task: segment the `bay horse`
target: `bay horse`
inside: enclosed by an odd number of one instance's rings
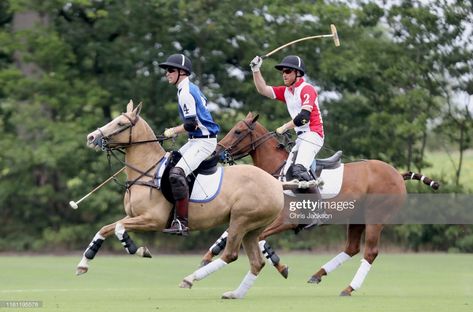
[[[254,282],[265,263],[258,246],[258,238],[266,226],[273,222],[283,208],[284,200],[282,184],[260,168],[250,165],[224,166],[220,192],[209,202],[190,202],[189,213],[189,226],[191,230],[205,230],[225,223],[229,223],[228,234],[229,239],[221,258],[185,277],[179,286],[183,288],[191,288],[194,282],[202,279],[237,259],[242,244],[250,261],[250,270],[239,287],[235,290],[224,293],[222,298],[229,299],[243,298]],[[124,198],[125,217],[111,224],[106,225],[99,230],[85,251],[76,271],[77,275],[86,273],[92,260],[105,239],[114,233],[124,246],[128,253],[149,256],[143,247],[137,248],[129,236],[127,231],[159,231],[165,228],[173,206],[164,196],[161,190],[150,185],[157,167],[166,154],[149,125],[140,115],[141,104],[134,108],[131,100],[127,106],[127,111],[87,136],[88,147],[105,149],[109,152],[119,148],[125,151],[125,170],[127,177],[127,188]]]
[[[383,212],[386,220],[396,213],[401,206],[407,193],[404,180],[413,179],[420,180],[434,189],[438,188],[439,184],[424,176],[412,172],[401,174],[389,164],[378,160],[364,160],[344,164],[343,181],[339,195],[331,200],[341,199],[344,195],[388,194],[394,201],[390,203],[391,209]],[[245,119],[237,123],[218,144],[217,152],[224,152],[237,159],[250,155],[254,165],[278,178],[289,154],[276,138],[257,121],[259,115],[255,116],[250,112]],[[308,283],[320,283],[323,277],[337,268],[344,262],[359,253],[362,235],[365,232],[365,244],[363,260],[353,280],[339,295],[344,296],[350,296],[353,291],[360,288],[378,253],[378,248],[381,234],[384,224],[372,224],[365,222],[367,224],[347,224],[347,239],[344,251],[339,254],[321,267],[317,272],[310,277]],[[278,218],[260,235],[260,246],[264,245],[271,255],[275,253],[264,239],[270,236],[288,230],[296,230],[300,229],[298,224],[288,224],[282,210]],[[213,257],[225,244],[226,231],[202,258],[201,266],[211,262]],[[287,267],[279,262],[278,256],[276,263],[272,261],[278,271],[287,278]],[[376,212],[377,207],[369,207],[366,215]],[[386,203],[382,203],[385,208]]]

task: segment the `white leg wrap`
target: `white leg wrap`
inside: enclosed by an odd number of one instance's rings
[[[328,262],[321,267],[326,271],[327,274],[333,271],[343,264],[343,263],[351,258],[347,253],[343,252],[342,252],[333,258]]]
[[[121,241],[123,238],[124,232],[125,234],[125,229],[123,225],[124,224],[118,223],[117,223],[115,227],[115,234],[117,238]]]
[[[371,268],[371,264],[369,264],[365,259],[361,259],[361,264],[352,281],[349,285],[355,290],[360,289],[367,275]]]
[[[228,233],[226,230],[220,237],[209,249],[209,250],[211,253],[213,249],[219,244],[220,244],[223,239],[227,238],[228,234]]]
[[[87,259],[84,255],[78,265],[78,267],[84,267],[88,268],[89,266],[89,261],[91,260]]]
[[[261,253],[262,251],[263,256],[267,261],[268,262],[272,265],[274,266],[274,264],[271,258],[269,257],[268,259],[267,255],[268,256],[265,250],[264,246],[266,242],[265,240],[261,240],[263,241],[259,241],[259,246]]]
[[[237,289],[232,292],[231,297],[236,299],[240,299],[244,297],[249,290],[253,285],[257,278],[256,274],[255,276],[250,270],[246,275],[241,283]]]
[[[220,259],[222,258],[218,258],[218,259],[201,268],[194,272],[194,279],[196,280],[200,280],[217,271],[227,265],[227,263],[222,260]]]

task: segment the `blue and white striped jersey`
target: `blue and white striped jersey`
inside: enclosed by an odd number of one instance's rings
[[[216,124],[207,108],[207,100],[199,88],[194,83],[190,82],[188,77],[179,83],[177,95],[178,96],[179,112],[180,117],[183,122],[188,118],[195,117],[199,127],[194,131],[187,133],[191,136],[196,137],[212,135],[217,135],[221,128]]]

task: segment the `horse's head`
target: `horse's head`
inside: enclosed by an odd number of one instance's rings
[[[133,127],[139,122],[139,115],[142,106],[141,103],[134,108],[134,105],[131,99],[127,106],[127,111],[114,119],[110,122],[87,135],[87,145],[92,148],[110,149],[129,146],[132,142],[133,138]]]
[[[216,151],[218,153],[224,152],[227,161],[237,160],[248,155],[273,135],[257,122],[259,115],[254,115],[251,111],[244,120],[238,122],[218,144]]]

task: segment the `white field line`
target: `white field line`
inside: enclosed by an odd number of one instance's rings
[[[75,291],[73,292],[82,291],[87,291],[85,292],[92,291],[97,291],[97,288],[89,288],[91,289],[85,288],[61,288],[57,289],[16,289],[4,290],[0,290],[0,294],[9,293],[18,293],[39,292],[64,292]],[[127,290],[141,290],[144,288],[101,288],[100,291],[109,291],[111,292]]]

